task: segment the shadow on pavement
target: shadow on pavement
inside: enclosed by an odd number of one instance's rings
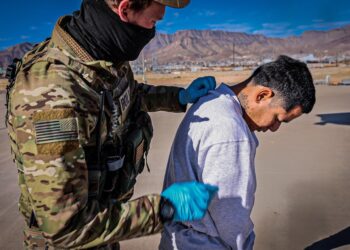
[[[345,112],[343,113],[337,113],[323,114],[319,114],[316,116],[320,117],[321,121],[314,124],[319,125],[333,124],[342,125],[350,125],[350,112]]]
[[[346,228],[341,231],[324,239],[321,240],[314,243],[310,246],[304,249],[307,250],[324,250],[337,248],[341,246],[349,245],[350,243],[350,227]]]

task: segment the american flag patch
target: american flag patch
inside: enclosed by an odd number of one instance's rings
[[[36,135],[36,144],[43,144],[48,143],[65,141],[78,140],[78,123],[77,118],[66,118],[66,119],[38,121],[34,123]]]
[[[144,153],[144,140],[142,140],[140,144],[137,146],[135,156],[135,161],[134,161],[136,165],[138,165],[140,161],[143,157]]]

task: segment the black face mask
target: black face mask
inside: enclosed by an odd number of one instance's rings
[[[131,61],[137,59],[141,51],[146,45],[155,35],[155,28],[149,29],[144,28],[128,23],[122,21],[118,15],[111,10],[104,0],[83,0],[80,11],[74,12],[71,20],[65,27],[67,31],[94,59],[110,61],[116,63],[123,61]]]

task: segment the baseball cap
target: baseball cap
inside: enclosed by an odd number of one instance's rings
[[[187,6],[190,2],[190,0],[153,0],[156,2],[160,3],[160,4],[168,6],[174,8],[183,8]]]

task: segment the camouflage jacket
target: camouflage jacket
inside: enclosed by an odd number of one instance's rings
[[[50,39],[40,44],[25,55],[16,77],[14,86],[10,92],[8,110],[9,114],[8,125],[12,151],[19,174],[20,195],[19,208],[29,226],[31,214],[35,216],[40,233],[50,245],[59,248],[87,248],[104,245],[131,238],[152,234],[160,231],[162,227],[159,218],[159,208],[160,196],[155,194],[128,201],[130,195],[120,199],[123,193],[113,199],[89,199],[89,174],[85,146],[96,146],[97,125],[100,121],[101,139],[103,144],[111,130],[108,121],[114,116],[109,116],[107,111],[103,113],[103,119],[99,121],[99,113],[101,109],[100,89],[106,89],[112,93],[113,102],[119,109],[118,125],[123,137],[127,134],[123,129],[129,121],[135,105],[139,105],[139,109],[147,112],[160,110],[178,112],[185,111],[185,107],[181,106],[178,101],[179,88],[173,87],[152,86],[138,83],[134,80],[129,62],[122,62],[119,66],[105,61],[96,61],[79,46],[70,35],[65,32],[63,27],[70,17],[63,17],[57,23]],[[121,89],[116,89],[114,85],[123,86],[123,93],[117,93]],[[132,187],[128,192],[132,193]]]

